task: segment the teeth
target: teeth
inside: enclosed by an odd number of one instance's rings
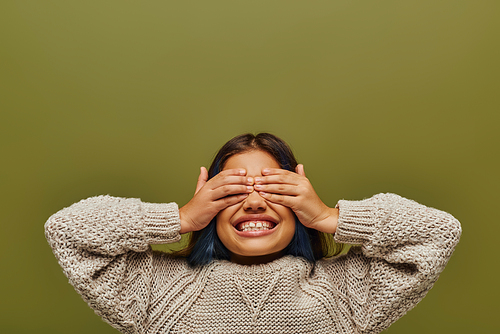
[[[270,229],[266,227],[256,228],[246,227],[245,229],[244,227],[242,231],[255,231],[268,230]]]
[[[253,231],[268,230],[273,228],[275,224],[265,221],[260,221],[256,222],[245,222],[240,225],[239,228],[240,231]]]

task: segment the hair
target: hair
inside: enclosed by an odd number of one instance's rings
[[[208,171],[208,178],[212,178],[222,171],[227,160],[234,155],[249,151],[258,150],[268,153],[278,162],[280,168],[294,172],[298,164],[289,146],[281,139],[269,133],[260,133],[256,135],[246,133],[235,137],[228,141],[217,153]],[[338,255],[343,250],[343,245],[335,243],[331,234],[327,234],[304,226],[295,215],[295,233],[290,243],[284,250],[284,254],[302,257],[311,262],[327,257]],[[216,232],[216,216],[206,227],[199,231],[192,232],[187,246],[183,249],[173,254],[174,256],[187,257],[188,262],[191,266],[195,266],[208,264],[214,260],[230,260],[230,253],[220,240]]]

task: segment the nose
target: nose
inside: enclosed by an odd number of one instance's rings
[[[246,211],[265,211],[267,208],[267,204],[263,197],[261,197],[257,191],[253,191],[244,201],[243,205],[243,209]]]

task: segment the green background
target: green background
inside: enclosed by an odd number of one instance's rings
[[[207,166],[219,146],[239,133],[269,131],[290,143],[320,197],[331,206],[341,199],[362,199],[380,192],[394,192],[451,213],[462,222],[464,236],[436,286],[419,305],[391,327],[387,333],[490,333],[498,331],[498,278],[499,122],[500,34],[499,1],[59,1],[1,1],[0,5],[0,79],[1,217],[0,250],[1,266],[0,329],[1,333],[115,333],[76,294],[59,267],[43,235],[43,224],[52,213],[81,199],[100,194],[141,198],[145,201],[186,203],[192,195],[200,165]]]

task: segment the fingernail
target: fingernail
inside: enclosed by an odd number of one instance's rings
[[[257,190],[262,188],[262,185],[258,184],[254,185],[254,188],[257,189]]]
[[[245,175],[246,173],[247,172],[243,169],[242,169],[239,171],[240,175]]]
[[[268,173],[271,171],[267,168],[265,168],[265,170],[264,168],[262,172],[264,173]]]
[[[259,192],[260,195],[264,197],[268,196],[268,193],[264,192],[260,191],[262,192]]]
[[[248,184],[252,185],[254,181],[252,177],[248,177],[247,180]]]
[[[258,177],[255,178],[255,183],[261,183],[262,182],[262,178]]]
[[[252,192],[253,192],[254,188],[253,186],[247,186],[247,191]]]

